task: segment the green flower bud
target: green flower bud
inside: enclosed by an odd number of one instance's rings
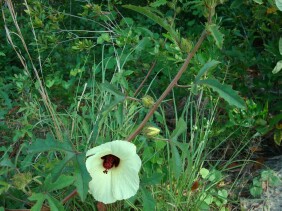
[[[181,45],[180,46],[181,50],[187,53],[190,52],[193,46],[193,44],[190,40],[182,38],[181,39]]]
[[[148,95],[146,95],[142,98],[141,98],[143,106],[147,108],[151,108],[154,104],[155,103],[154,99],[150,96]]]
[[[161,130],[157,128],[152,126],[146,126],[143,130],[143,134],[147,137],[151,138],[156,136],[159,135],[160,131]]]
[[[14,187],[20,190],[24,190],[27,185],[32,181],[32,174],[29,172],[25,173],[23,173],[15,174],[12,179],[13,183]]]

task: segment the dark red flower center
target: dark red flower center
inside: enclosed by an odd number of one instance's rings
[[[120,159],[117,157],[111,154],[107,155],[106,155],[100,158],[103,159],[103,166],[105,169],[103,172],[107,174],[108,170],[115,166],[116,168],[119,165]]]

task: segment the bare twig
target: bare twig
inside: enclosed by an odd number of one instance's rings
[[[155,60],[152,65],[146,76],[141,83],[135,92],[133,96],[136,96],[139,92],[143,86],[145,82],[148,78],[154,68],[156,64],[156,60]]]

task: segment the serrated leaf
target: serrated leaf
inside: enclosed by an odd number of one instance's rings
[[[76,155],[74,160],[75,172],[74,177],[75,175],[75,183],[74,183],[77,189],[77,191],[82,201],[84,201],[87,195],[88,191],[88,186],[91,179],[91,178],[86,168],[85,161],[85,153],[81,153],[81,154]]]
[[[180,155],[178,150],[176,146],[172,141],[171,143],[171,147],[172,157],[171,161],[172,169],[176,179],[178,179],[182,171],[182,164]]]
[[[207,31],[209,31],[213,37],[218,48],[222,49],[224,37],[224,35],[220,32],[219,27],[215,24],[211,24],[206,26]]]
[[[202,80],[198,81],[198,85],[199,84],[205,85],[210,87],[219,94],[219,96],[223,98],[225,100],[230,104],[242,109],[245,109],[245,103],[243,99],[239,96],[237,92],[232,89],[231,86],[223,84],[221,84],[218,80],[214,79],[205,79],[207,80]]]
[[[282,11],[282,0],[275,0],[276,5],[279,10]]]
[[[282,68],[282,60],[281,60],[279,61],[278,61],[276,65],[272,71],[273,74],[275,74],[279,72],[280,72],[280,71]]]
[[[220,62],[218,61],[212,60],[208,62],[200,69],[200,70],[197,75],[195,79],[195,83],[197,83],[204,74],[208,71],[214,69]]]
[[[178,123],[177,121],[176,127],[173,132],[171,136],[170,135],[170,140],[174,141],[175,140],[176,140],[178,136],[185,132],[187,128],[187,125],[183,118],[181,118],[183,117],[179,118]]]
[[[143,210],[147,211],[148,210],[155,210],[156,203],[154,199],[151,194],[151,192],[144,188],[141,189],[142,194],[143,206]]]
[[[64,211],[64,208],[62,204],[56,199],[50,195],[47,195],[46,198],[48,201],[50,208],[51,211]]]
[[[142,14],[153,20],[154,22],[158,24],[162,27],[169,32],[169,33],[174,39],[178,44],[179,42],[179,36],[178,34],[164,18],[160,17],[159,16],[155,14],[157,10],[149,7],[143,7],[131,5],[125,5],[122,7],[133,10]]]
[[[32,206],[31,211],[36,211],[41,210],[43,203],[46,198],[46,194],[40,193],[32,193],[32,194],[28,199],[31,201],[36,201],[36,203]]]
[[[72,146],[71,146],[69,142],[66,141],[62,142],[55,139],[54,138],[54,137],[49,134],[48,133],[46,139],[38,139],[29,146],[28,147],[28,153],[38,153],[46,151],[60,151],[69,152],[73,152]]]

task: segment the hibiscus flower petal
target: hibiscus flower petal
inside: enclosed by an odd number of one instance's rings
[[[121,162],[117,169],[113,169],[112,174],[112,191],[113,195],[117,200],[126,199],[131,197],[136,194],[136,193],[139,188],[139,179],[138,172],[141,166],[135,167],[135,164],[139,165],[140,158],[138,156],[139,159],[138,163],[132,163],[132,160],[121,161]]]
[[[116,140],[117,141],[108,142],[111,143],[111,148],[112,154],[118,157],[122,160],[123,159],[125,159],[135,154],[136,154],[136,146],[128,141]]]

